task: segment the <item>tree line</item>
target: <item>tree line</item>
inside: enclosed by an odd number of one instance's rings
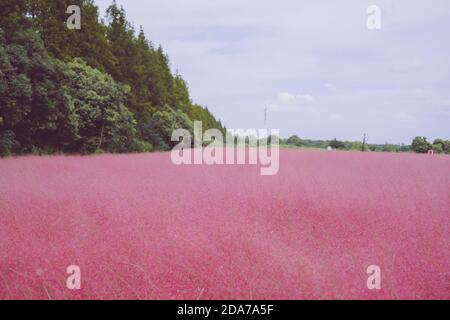
[[[193,121],[202,121],[204,128],[216,128],[225,133],[226,129],[210,112],[207,108],[194,103],[190,96],[188,86],[180,74],[171,72],[169,59],[161,46],[156,47],[146,37],[142,28],[137,31],[126,18],[125,10],[113,2],[107,11],[106,21],[100,20],[98,8],[92,0],[3,0],[0,9],[0,155],[59,153],[144,152],[158,150],[169,150],[173,144],[170,140],[172,131],[177,128],[183,128],[193,131]],[[70,30],[66,27],[67,9],[69,5],[79,5],[82,13],[82,29]]]
[[[439,139],[435,139],[433,143],[428,142],[426,137],[416,137],[410,145],[400,144],[392,144],[387,142],[384,144],[370,144],[365,141],[341,141],[336,139],[330,140],[318,140],[302,139],[295,135],[287,139],[281,139],[279,144],[287,146],[305,148],[310,148],[325,149],[329,147],[338,150],[373,152],[404,152],[427,153],[431,151],[437,154],[450,154],[450,140]]]

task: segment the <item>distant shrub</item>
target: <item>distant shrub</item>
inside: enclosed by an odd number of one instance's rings
[[[425,154],[426,153],[430,150],[432,149],[432,145],[427,141],[426,137],[417,137],[413,140],[412,145],[412,150],[417,153],[421,153]]]

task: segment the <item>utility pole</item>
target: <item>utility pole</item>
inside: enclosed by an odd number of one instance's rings
[[[366,148],[365,148],[367,140],[367,137],[365,132],[364,134],[362,146],[362,152],[366,152],[365,151]]]

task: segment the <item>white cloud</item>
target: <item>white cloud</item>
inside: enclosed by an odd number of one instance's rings
[[[278,95],[276,100],[270,101],[267,102],[270,110],[275,111],[290,111],[298,109],[308,107],[306,108],[311,108],[315,104],[316,100],[312,95],[308,94],[294,94],[287,92],[282,92],[278,94]]]
[[[310,104],[315,102],[315,100],[313,96],[309,94],[295,94],[295,95],[288,92],[281,92],[278,96],[278,100],[280,103],[287,104],[293,104],[297,105]]]

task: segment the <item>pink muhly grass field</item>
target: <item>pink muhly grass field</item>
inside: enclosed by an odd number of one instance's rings
[[[279,175],[260,176],[259,166],[240,165],[224,166],[176,166],[171,163],[170,153],[134,155],[110,155],[86,157],[25,157],[0,160],[0,299],[351,299],[450,299],[449,217],[450,213],[450,158],[446,156],[377,153],[321,152],[281,150]],[[66,286],[68,265],[81,266],[82,290],[69,290]],[[381,266],[382,290],[368,290],[366,268],[371,265]]]

